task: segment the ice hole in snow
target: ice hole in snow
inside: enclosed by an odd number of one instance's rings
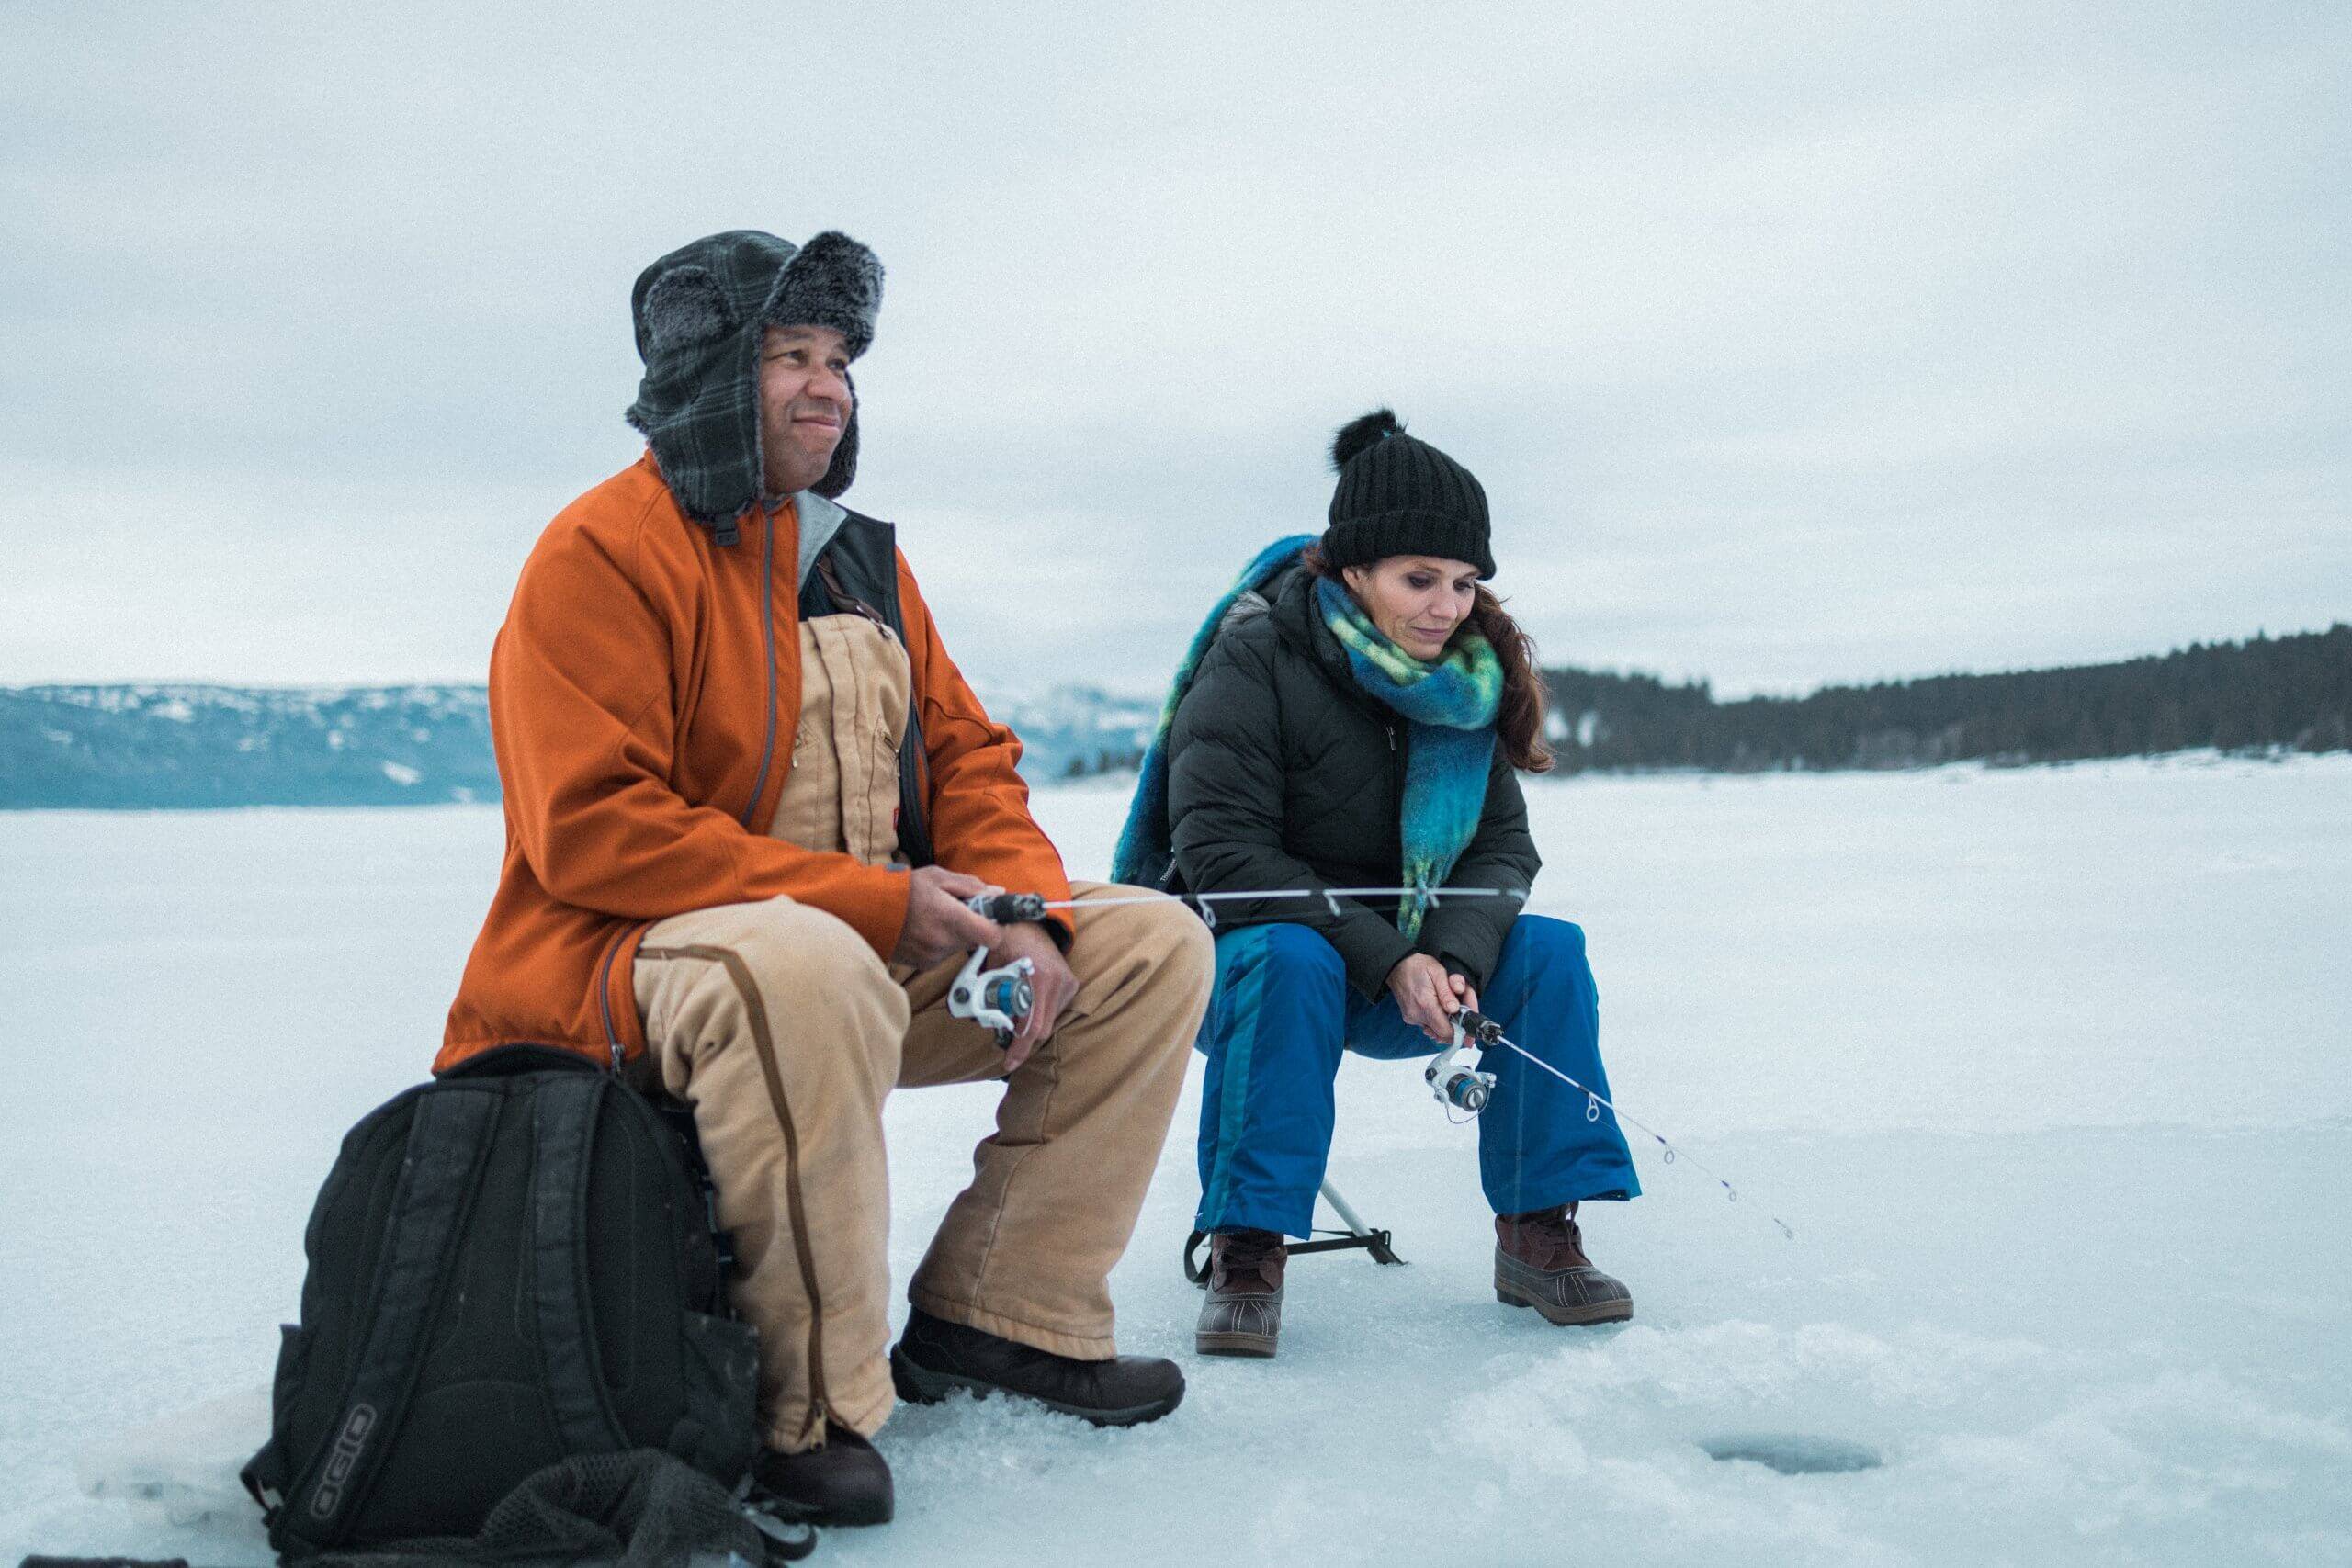
[[[1879,1451],[1868,1445],[1831,1437],[1795,1433],[1743,1433],[1702,1439],[1700,1447],[1716,1461],[1747,1461],[1760,1463],[1782,1474],[1841,1473],[1877,1468],[1883,1462]]]

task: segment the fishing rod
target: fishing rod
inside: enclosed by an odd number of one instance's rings
[[[1344,914],[1337,901],[1342,897],[1411,897],[1425,908],[1452,897],[1508,897],[1524,901],[1528,895],[1524,889],[1396,887],[1330,888],[1316,887],[1194,894],[1156,892],[1102,898],[1052,900],[1035,893],[995,892],[971,896],[964,900],[967,908],[1000,925],[1042,921],[1050,910],[1170,902],[1195,905],[1205,925],[1215,930],[1214,904],[1220,901],[1324,898],[1335,918]],[[948,1001],[951,1016],[972,1020],[991,1032],[1001,1048],[1008,1046],[1034,1004],[1034,963],[1024,956],[995,969],[987,968],[988,949],[977,949],[969,955],[950,986]]]
[[[1087,908],[1173,901],[1196,906],[1205,923],[1215,928],[1214,907],[1220,902],[1320,898],[1336,919],[1345,914],[1338,903],[1340,898],[1411,897],[1423,908],[1438,907],[1450,898],[1503,897],[1524,902],[1529,896],[1527,889],[1443,886],[1314,887],[1196,893],[1150,892],[1118,897],[1050,900],[1038,894],[1000,893],[977,895],[966,900],[967,908],[999,923],[1040,920],[1048,910]]]
[[[1170,902],[1194,905],[1207,927],[1216,929],[1215,902],[1322,897],[1335,917],[1344,914],[1337,901],[1342,897],[1412,897],[1425,908],[1450,897],[1527,897],[1526,890],[1408,887],[1312,888],[1193,894],[1153,892],[1103,898],[1052,900],[1035,893],[995,892],[972,896],[963,901],[971,911],[999,925],[1042,921],[1051,910]],[[969,1019],[990,1030],[1001,1047],[1008,1046],[1034,1003],[1034,962],[1024,957],[993,969],[985,967],[988,949],[973,951],[949,987],[950,1015]]]

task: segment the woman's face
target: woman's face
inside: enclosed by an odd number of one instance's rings
[[[1476,565],[1458,560],[1421,556],[1390,556],[1365,566],[1350,566],[1340,569],[1344,583],[1384,636],[1411,656],[1425,661],[1436,660],[1472,609],[1478,577]]]

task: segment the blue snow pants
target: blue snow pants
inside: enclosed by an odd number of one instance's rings
[[[1245,1227],[1307,1236],[1334,1131],[1334,1083],[1343,1048],[1383,1060],[1430,1057],[1439,1048],[1403,1018],[1392,995],[1369,1002],[1349,987],[1340,955],[1321,935],[1305,925],[1274,923],[1242,928],[1216,938],[1217,987],[1198,1043],[1207,1057],[1197,1154],[1203,1195],[1195,1224],[1203,1231]],[[1478,1120],[1481,1177],[1486,1197],[1496,1213],[1525,1213],[1562,1202],[1634,1197],[1640,1186],[1614,1116],[1566,1085],[1506,1048],[1495,1047],[1476,1064],[1497,1077],[1491,1100]],[[1598,998],[1579,926],[1544,917],[1521,914],[1507,936],[1496,971],[1478,1000],[1511,1039],[1604,1096],[1611,1096],[1598,1050]],[[1431,1117],[1446,1114],[1418,1079],[1397,1085],[1397,1093],[1420,1097]]]

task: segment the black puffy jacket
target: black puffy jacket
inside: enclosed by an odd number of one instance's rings
[[[1400,815],[1410,723],[1361,689],[1316,604],[1313,578],[1295,568],[1258,595],[1245,595],[1227,616],[1177,712],[1170,740],[1170,815],[1178,886],[1191,892],[1397,886],[1402,862]],[[1311,926],[1343,956],[1351,985],[1367,998],[1378,998],[1396,963],[1416,951],[1431,954],[1483,991],[1520,903],[1509,898],[1470,898],[1440,903],[1428,909],[1417,941],[1397,927],[1396,899],[1341,900],[1339,917],[1320,899],[1221,902],[1215,907],[1218,929],[1281,920]],[[1498,745],[1480,827],[1447,878],[1451,886],[1529,888],[1540,864],[1516,773]]]

